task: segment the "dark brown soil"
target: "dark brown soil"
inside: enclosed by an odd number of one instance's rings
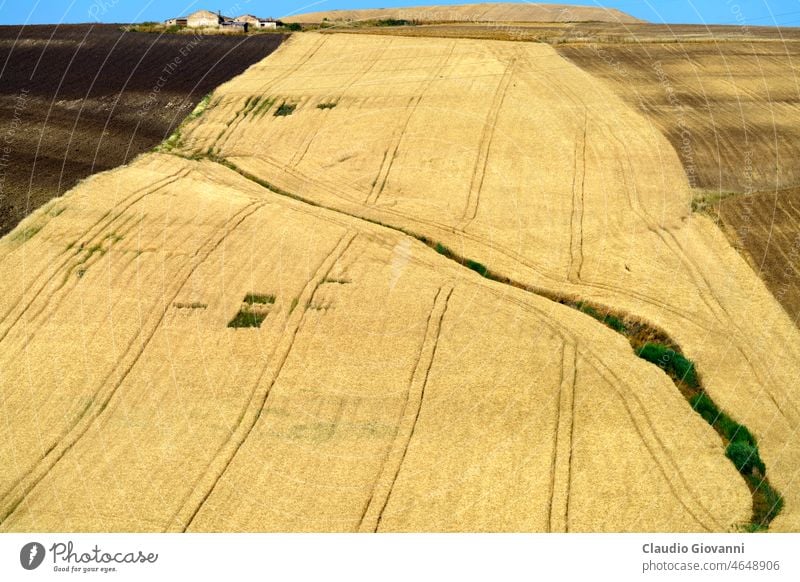
[[[670,141],[678,153],[692,186],[703,190],[742,192],[782,189],[800,184],[800,94],[794,72],[800,59],[799,30],[784,31],[785,39],[775,39],[776,28],[771,33],[744,39],[718,33],[719,41],[687,42],[564,43],[555,46],[559,53],[585,70],[608,81],[620,96],[650,119]]]
[[[747,196],[734,196],[726,198],[715,208],[725,230],[732,242],[744,255],[797,325],[800,325],[800,188],[793,188],[780,191],[762,192]]]
[[[27,214],[91,174],[121,165],[164,140],[206,94],[274,51],[286,37],[280,34],[240,36],[156,34],[124,32],[117,25],[70,25],[64,26],[0,27],[0,236],[6,234]]]

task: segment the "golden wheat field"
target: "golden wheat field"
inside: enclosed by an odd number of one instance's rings
[[[483,279],[395,231],[278,196],[217,164],[154,154],[126,168],[94,177],[26,225],[41,229],[25,243],[5,241],[2,251],[4,281],[3,380],[16,379],[14,390],[5,390],[5,410],[20,410],[3,441],[3,529],[260,531],[451,530],[718,530],[747,519],[750,498],[734,468],[724,459],[718,436],[698,418],[686,414],[685,403],[663,373],[633,357],[625,340],[568,307]],[[226,326],[253,293],[274,295],[260,329],[233,329]],[[691,460],[676,453],[689,442]]]
[[[755,435],[768,475],[785,502],[769,530],[800,531],[799,451],[793,443],[800,420],[796,382],[800,372],[798,329],[710,219],[690,212],[692,193],[677,153],[663,135],[605,82],[564,59],[550,45],[477,40],[296,33],[270,57],[220,87],[162,148],[125,167],[94,176],[32,215],[0,242],[0,384],[5,422],[0,425],[0,529],[9,531],[733,531],[747,526],[756,498],[726,455],[725,444],[660,368],[638,357],[625,337],[564,302],[584,301],[665,331],[695,363],[708,396]]]

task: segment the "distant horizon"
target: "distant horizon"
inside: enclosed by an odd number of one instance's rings
[[[34,0],[23,7],[15,0],[0,0],[0,25],[75,24],[100,23],[117,24],[164,20],[174,17],[185,16],[197,10],[206,9],[233,17],[248,13],[261,17],[281,18],[312,12],[384,8],[399,8],[415,6],[472,4],[497,2],[466,2],[454,0],[423,1],[413,0],[313,0],[306,1],[286,0],[269,1],[259,0],[140,0],[68,0],[66,7],[59,0]],[[573,2],[564,1],[516,2],[534,4],[558,4],[599,7],[619,10],[639,19],[655,24],[684,24],[800,27],[800,4],[794,0],[652,0],[609,0],[605,2],[577,0]]]

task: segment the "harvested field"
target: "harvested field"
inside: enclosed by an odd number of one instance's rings
[[[796,122],[800,115],[800,91],[795,72],[800,59],[800,45],[793,30],[795,36],[792,42],[758,40],[688,43],[648,44],[644,47],[628,44],[562,44],[557,46],[558,52],[585,70],[605,80],[621,98],[640,111],[662,131],[679,154],[692,186],[703,190],[746,192],[781,189],[800,184],[800,126]]]
[[[273,51],[284,38],[279,35],[244,37],[161,35],[125,33],[114,25],[67,25],[63,26],[0,26],[0,129],[5,151],[0,169],[0,236],[10,231],[25,216],[49,200],[61,195],[90,174],[124,164],[163,141],[208,92]]]
[[[626,23],[614,22],[531,22],[509,21],[485,22],[453,22],[439,23],[423,22],[392,25],[380,25],[375,20],[338,22],[319,28],[318,32],[331,33],[352,33],[441,38],[464,38],[542,42],[551,44],[620,43],[637,45],[654,43],[659,44],[689,43],[758,42],[772,40],[784,42],[796,42],[800,37],[796,28],[750,27],[744,35],[740,26],[662,25],[637,22]]]
[[[640,20],[618,10],[600,7],[526,3],[475,3],[477,4],[420,6],[413,7],[325,11],[299,14],[283,18],[284,22],[311,23],[350,21],[383,20],[387,19],[417,21],[466,22],[564,22],[582,21],[634,23]]]
[[[787,497],[786,508],[772,526],[788,531],[800,527],[792,486],[797,457],[791,442],[799,421],[793,378],[800,372],[797,328],[709,218],[690,213],[692,194],[677,152],[650,121],[616,95],[604,81],[591,76],[544,44],[368,36],[303,34],[293,39],[264,64],[260,64],[215,92],[220,105],[185,130],[184,153],[224,159],[265,184],[317,204],[434,240],[504,276],[550,293],[582,298],[645,319],[666,330],[695,362],[714,401],[757,435],[773,482]],[[291,116],[237,116],[255,96],[296,105]],[[337,101],[334,109],[319,110],[316,103]]]
[[[800,325],[800,188],[793,188],[774,192],[761,192],[746,196],[732,196],[722,201],[716,208],[716,213],[722,221],[723,228],[738,249],[744,253],[752,267],[763,279],[776,298],[784,307],[795,324]]]
[[[800,276],[797,271],[797,253],[800,224],[797,220],[797,187],[800,182],[800,90],[796,68],[800,62],[800,34],[797,29],[784,30],[785,39],[770,39],[756,30],[747,41],[722,40],[717,42],[633,45],[609,44],[557,45],[559,53],[608,83],[615,93],[641,112],[668,138],[679,155],[691,185],[697,188],[699,197],[718,200],[708,208],[721,219],[724,229],[778,299],[795,323],[800,309]]]

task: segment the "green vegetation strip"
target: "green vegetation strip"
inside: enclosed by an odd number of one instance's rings
[[[245,296],[244,301],[247,305],[262,304],[262,305],[269,304],[275,304],[275,296],[270,294],[262,294],[250,293]]]
[[[745,527],[746,531],[765,531],[784,506],[783,498],[771,485],[766,475],[766,467],[760,456],[756,440],[748,428],[737,422],[718,407],[703,388],[693,362],[684,356],[673,342],[668,345],[658,342],[644,341],[630,328],[643,325],[627,326],[624,320],[598,308],[588,306],[582,301],[574,306],[628,338],[637,356],[661,368],[672,380],[691,406],[720,436],[726,449],[726,456],[734,465],[745,481],[752,495],[753,503],[751,520]]]
[[[228,328],[259,328],[267,315],[266,313],[255,312],[243,310],[240,310],[228,324]]]
[[[458,255],[441,243],[433,243],[425,237],[416,237],[440,254],[476,272],[486,278],[527,290],[587,314],[628,339],[637,356],[659,367],[672,379],[676,386],[692,407],[720,436],[726,449],[726,456],[734,465],[745,481],[751,493],[753,501],[751,520],[743,529],[750,532],[766,530],[771,522],[783,508],[784,501],[780,493],[772,487],[766,475],[766,466],[760,457],[756,439],[748,429],[734,420],[717,406],[703,388],[694,363],[682,354],[678,345],[662,331],[639,321],[629,320],[624,317],[584,301],[575,301],[533,289],[491,272],[485,265]]]

